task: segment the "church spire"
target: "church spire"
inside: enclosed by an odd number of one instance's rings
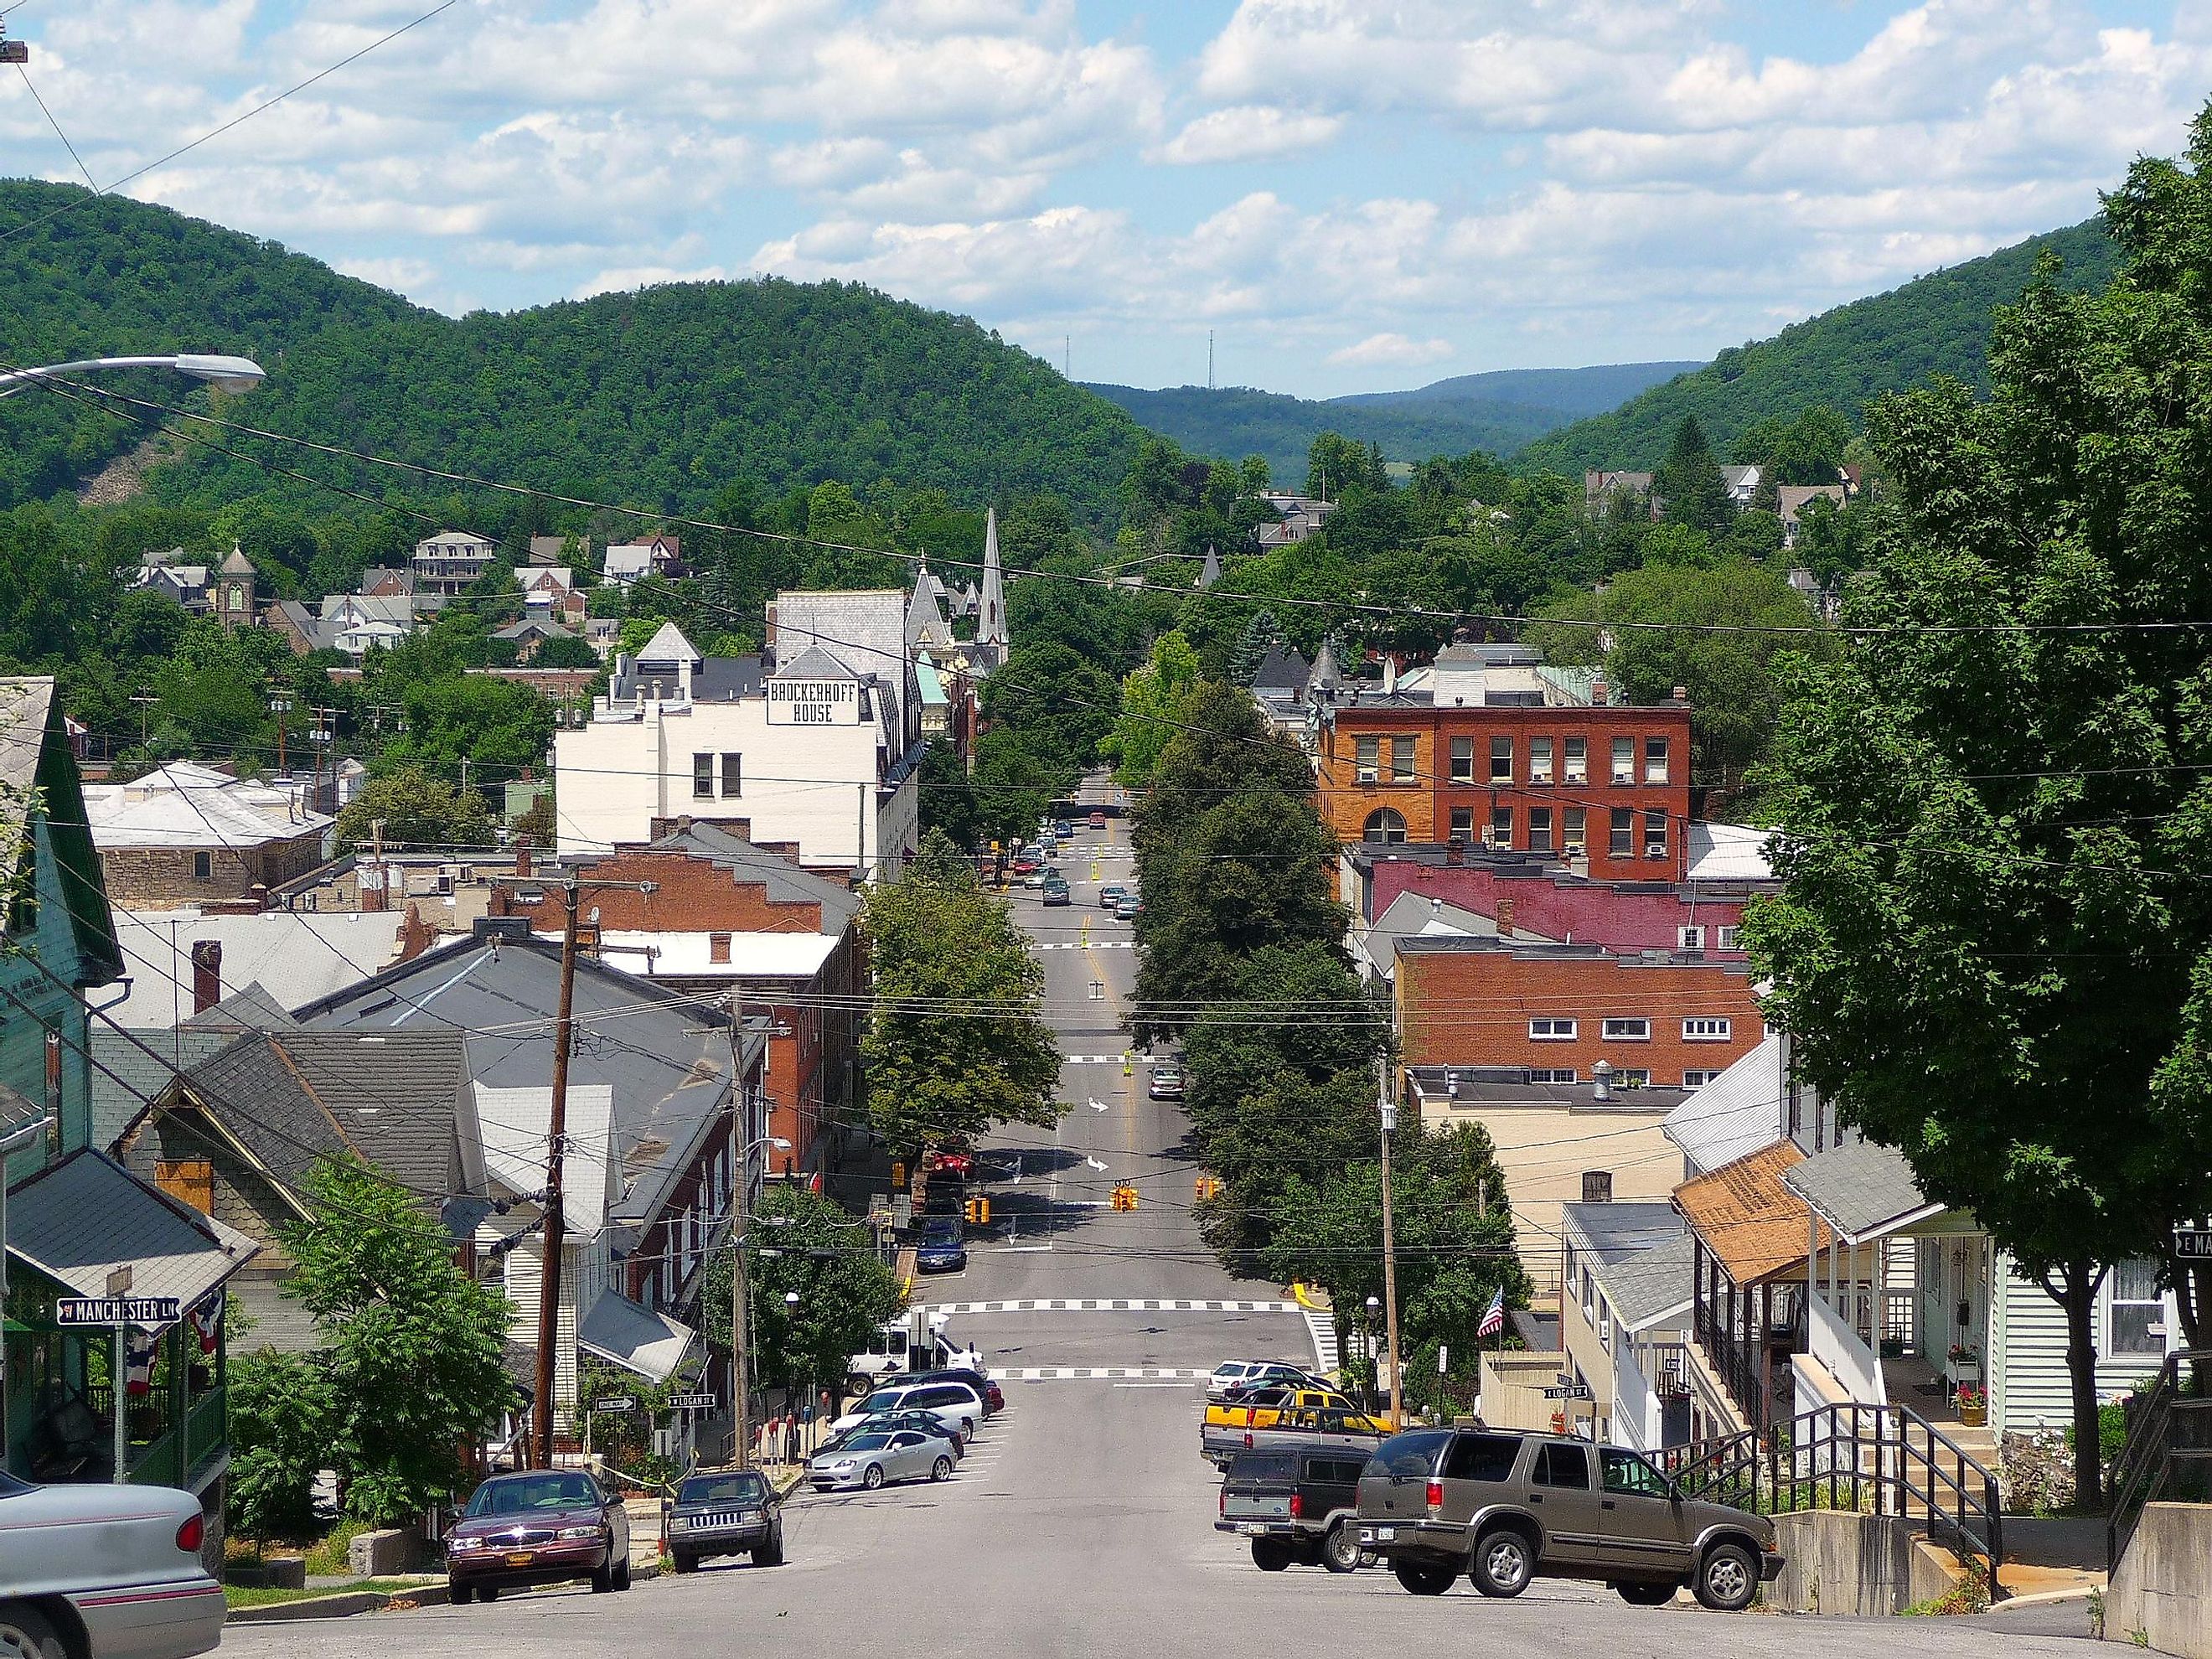
[[[993,645],[1004,648],[1010,644],[1006,620],[999,539],[994,507],[988,509],[981,584],[975,640],[979,645]]]

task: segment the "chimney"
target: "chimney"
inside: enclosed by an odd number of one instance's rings
[[[1510,897],[1500,897],[1496,903],[1496,921],[1499,935],[1507,939],[1512,938],[1515,932],[1515,902]]]
[[[1680,684],[1672,687],[1672,701],[1678,705],[1686,704],[1688,698],[1686,687]]]
[[[1611,1085],[1613,1069],[1607,1060],[1600,1060],[1594,1067],[1592,1073],[1595,1099],[1600,1102],[1611,1101],[1613,1095]]]
[[[531,854],[532,850],[532,838],[526,833],[517,836],[514,845],[514,874],[517,878],[526,878],[532,874]]]
[[[1591,691],[1591,702],[1593,707],[1604,707],[1609,704],[1609,687],[1604,678],[1601,678],[1594,682]]]
[[[219,939],[199,939],[192,942],[190,951],[192,976],[193,1014],[204,1012],[220,1002],[222,997],[222,945]]]

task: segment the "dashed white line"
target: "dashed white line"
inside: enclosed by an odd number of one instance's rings
[[[1049,1367],[1014,1368],[994,1373],[1000,1380],[1008,1382],[1104,1381],[1153,1382],[1193,1383],[1209,1378],[1211,1371],[1192,1369],[1145,1367]]]
[[[1034,1298],[1029,1299],[973,1301],[930,1305],[927,1311],[952,1316],[1042,1312],[1224,1312],[1272,1314],[1298,1314],[1302,1310],[1293,1301],[1149,1298]]]

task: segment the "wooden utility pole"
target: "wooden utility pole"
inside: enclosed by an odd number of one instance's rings
[[[752,1458],[750,1403],[750,1358],[747,1340],[749,1276],[746,1252],[750,1217],[750,1109],[744,1073],[743,1000],[741,990],[732,989],[731,1036],[734,1093],[732,1137],[733,1157],[732,1372],[734,1462],[738,1468],[750,1467]]]
[[[1391,1141],[1396,1127],[1397,1111],[1389,1085],[1387,1060],[1382,1062],[1382,1079],[1379,1102],[1382,1127],[1381,1145],[1381,1183],[1385,1322],[1390,1375],[1389,1424],[1394,1433],[1401,1426],[1402,1404],[1398,1309],[1395,1290],[1392,1180]]]

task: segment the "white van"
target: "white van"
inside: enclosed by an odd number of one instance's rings
[[[848,1356],[848,1375],[871,1379],[934,1370],[956,1368],[982,1369],[980,1351],[960,1342],[950,1330],[950,1315],[917,1310],[897,1320],[884,1322],[865,1351]]]

